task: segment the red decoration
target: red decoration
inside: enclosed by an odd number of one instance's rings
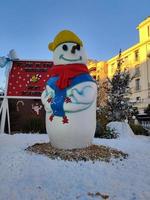
[[[48,98],[47,102],[50,103],[51,103],[53,99],[51,98],[52,97]]]
[[[54,117],[53,113],[49,118],[50,121],[52,121]]]
[[[69,121],[67,117],[68,116],[64,116],[62,122],[64,123],[62,124],[69,123]]]
[[[66,103],[71,103],[72,102],[70,97],[66,97],[65,100]]]
[[[13,61],[13,65],[9,75],[8,88],[7,95],[10,96],[41,96],[41,94],[45,88],[45,84],[49,78],[50,70],[53,64],[52,62],[44,61]]]

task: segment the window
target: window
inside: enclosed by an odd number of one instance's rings
[[[140,79],[136,79],[135,82],[135,90],[138,91],[140,90]]]
[[[136,101],[139,102],[141,101],[141,97],[137,96],[139,97],[136,97]]]
[[[136,78],[138,76],[140,76],[140,68],[138,64],[135,68],[135,74]]]
[[[147,58],[150,59],[150,43],[148,43],[147,46]]]
[[[135,53],[135,61],[138,61],[139,59],[139,50],[136,50]]]
[[[148,37],[150,37],[150,26],[147,27],[148,33]]]
[[[114,67],[115,63],[114,63],[112,64],[111,65],[111,73],[115,72],[114,71]]]

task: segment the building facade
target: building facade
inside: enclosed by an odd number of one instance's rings
[[[150,102],[150,17],[147,17],[145,20],[140,23],[137,27],[137,29],[139,33],[139,42],[131,47],[122,52],[121,56],[122,60],[122,69],[127,68],[129,69],[132,80],[130,84],[130,100],[133,104],[134,106],[138,107],[139,112],[142,113],[147,106]],[[102,61],[98,62],[95,64],[96,68],[94,72],[94,67],[91,74],[97,79],[102,79],[107,77],[111,78],[115,72],[117,65],[118,55],[117,55],[106,61],[102,62]],[[89,69],[91,69],[90,65],[89,64]]]
[[[130,96],[130,100],[133,104],[134,106],[138,107],[139,112],[142,113],[147,106],[150,102],[150,17],[148,17],[136,27],[139,32],[139,42],[126,50],[122,52],[122,60],[123,64],[122,65],[122,69],[127,68],[129,69],[132,80],[130,84],[131,92]],[[112,77],[115,72],[116,66],[117,68],[117,63],[118,55],[107,61],[108,65],[108,77]]]
[[[88,66],[87,64],[90,73],[97,82],[98,88],[97,103],[97,107],[102,106],[106,104],[107,94],[105,90],[107,90],[103,87],[106,80],[106,79],[108,75],[108,71],[107,62],[103,61],[99,61],[99,62],[95,60],[88,60]]]

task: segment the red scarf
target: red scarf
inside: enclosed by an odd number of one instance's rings
[[[56,83],[57,86],[61,89],[63,89],[67,87],[71,84],[71,79],[81,74],[85,73],[89,73],[87,66],[83,64],[68,64],[64,65],[53,65],[50,71],[50,77],[59,76],[59,78]]]

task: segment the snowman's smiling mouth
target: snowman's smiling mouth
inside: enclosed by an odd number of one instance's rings
[[[82,56],[81,56],[77,59],[69,59],[64,57],[63,54],[59,56],[59,59],[64,59],[62,60],[73,62],[77,61],[81,61],[82,60]]]

